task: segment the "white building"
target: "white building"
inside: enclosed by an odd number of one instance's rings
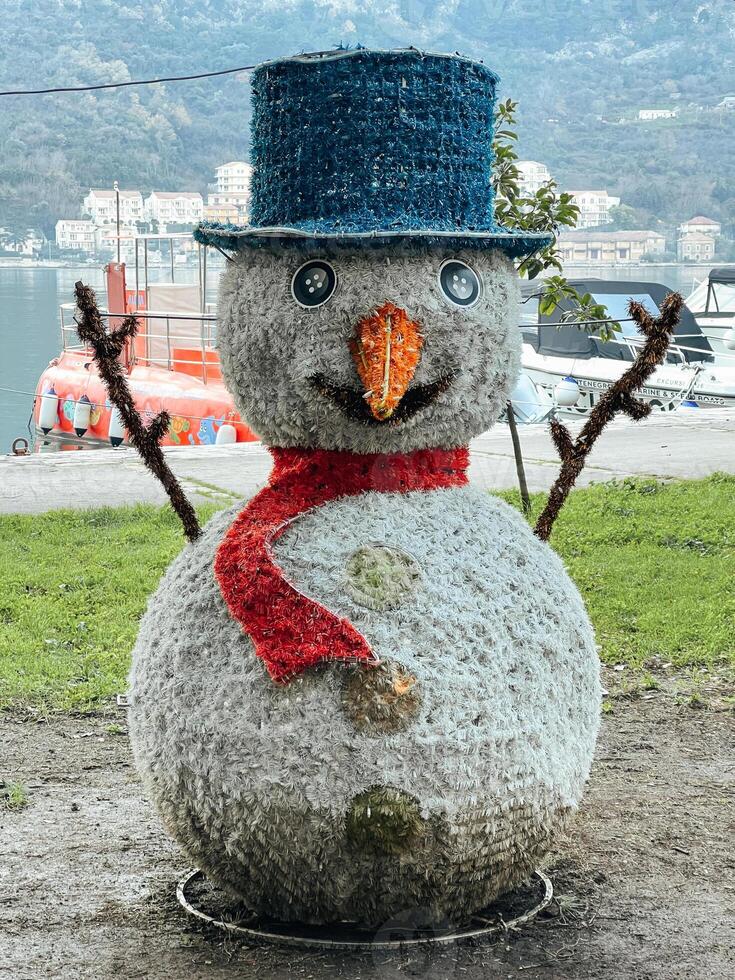
[[[678,113],[678,109],[670,109],[659,108],[655,109],[640,109],[638,115],[638,119],[642,121],[650,121],[662,119],[668,119],[677,117]]]
[[[527,197],[533,197],[542,186],[552,179],[551,174],[545,164],[535,161],[526,160],[515,163],[520,175],[519,186],[519,190],[522,196]]]
[[[69,249],[91,253],[95,251],[96,243],[96,227],[94,221],[87,219],[58,219],[55,228],[55,240],[59,249]]]
[[[154,191],[145,199],[144,210],[145,221],[157,220],[160,225],[173,224],[194,224],[202,220],[204,207],[202,195],[197,192],[166,192]]]
[[[116,191],[112,189],[97,189],[91,188],[89,192],[83,199],[82,214],[89,215],[94,224],[100,226],[116,222]],[[134,223],[143,219],[143,200],[141,192],[136,190],[119,190],[120,206],[120,217],[121,223]]]
[[[574,196],[574,203],[580,207],[580,213],[577,228],[582,229],[591,228],[610,223],[610,208],[620,206],[620,198],[610,196],[606,190],[577,190],[568,192]]]
[[[250,198],[250,184],[252,169],[251,165],[242,161],[232,161],[216,168],[215,173],[216,182],[208,195],[207,202],[208,209],[214,210],[223,208],[228,212],[232,206],[236,207],[240,221],[246,221]]]
[[[240,161],[232,161],[215,169],[216,185],[216,194],[227,195],[231,197],[238,197],[245,205],[249,200],[252,169],[250,164]]]
[[[116,225],[111,226],[107,225],[95,228],[95,250],[110,252],[114,255],[117,255],[118,241]],[[120,225],[120,252],[122,261],[129,262],[133,260],[134,254],[134,242],[139,230],[135,225]]]
[[[680,236],[685,237],[691,235],[708,235],[714,238],[721,234],[721,224],[713,219],[700,215],[683,223],[679,227]]]
[[[723,98],[721,102],[718,104],[717,108],[728,111],[735,111],[735,95],[730,95]]]

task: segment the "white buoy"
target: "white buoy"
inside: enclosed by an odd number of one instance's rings
[[[77,402],[75,408],[73,418],[73,427],[75,432],[78,437],[83,437],[89,427],[92,404],[85,394]]]
[[[216,434],[215,445],[227,445],[237,443],[237,432],[235,427],[228,423],[224,423],[219,428]]]
[[[730,350],[735,350],[735,329],[731,328],[724,335],[723,341],[726,348]]]
[[[58,418],[58,406],[59,398],[52,386],[43,393],[40,400],[39,419],[39,425],[43,433],[47,434],[53,429],[57,422]]]
[[[117,447],[121,445],[124,440],[125,430],[125,426],[118,410],[115,406],[112,406],[110,414],[108,433],[108,437],[110,442],[113,447]]]
[[[575,405],[579,399],[580,395],[580,389],[578,384],[574,378],[567,376],[554,387],[554,396],[557,403],[560,407],[571,407]]]

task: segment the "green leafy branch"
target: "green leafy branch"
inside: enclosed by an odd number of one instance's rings
[[[576,227],[581,210],[570,193],[559,192],[557,183],[553,179],[546,182],[531,196],[523,196],[520,188],[521,176],[518,166],[516,119],[517,102],[508,100],[499,104],[496,110],[496,128],[494,145],[495,159],[493,182],[496,195],[496,215],[502,226],[530,231],[552,231],[555,239],[548,247],[533,255],[522,260],[518,270],[520,275],[532,280],[550,269],[555,269],[558,274],[545,279],[540,293],[539,312],[543,315],[551,315],[562,303],[571,305],[563,314],[562,321],[582,323],[589,332],[599,333],[603,339],[609,339],[620,326],[608,316],[606,305],[595,303],[589,292],[583,296],[564,278],[558,236],[562,229]]]
[[[589,292],[581,294],[562,276],[551,276],[544,281],[543,292],[539,299],[539,315],[549,316],[565,302],[571,303],[560,317],[560,323],[575,323],[584,324],[592,332],[597,332],[603,340],[610,340],[615,331],[620,331],[620,324],[609,317],[605,304],[597,303]]]

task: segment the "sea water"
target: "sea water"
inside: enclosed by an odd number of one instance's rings
[[[39,377],[51,359],[58,355],[61,345],[59,304],[73,302],[75,282],[80,279],[99,292],[100,305],[104,305],[104,273],[101,266],[51,268],[36,266],[0,266],[0,453],[9,453],[13,439],[22,435],[30,439],[28,424],[33,405],[33,397]],[[658,282],[680,291],[686,297],[692,290],[696,281],[705,278],[709,270],[708,266],[630,266],[615,267],[566,267],[568,277],[590,277],[629,281],[640,280]],[[176,269],[176,281],[195,281],[197,273],[196,264]],[[215,299],[217,274],[213,272],[207,287],[208,297]],[[167,278],[166,269],[151,269],[151,282]]]

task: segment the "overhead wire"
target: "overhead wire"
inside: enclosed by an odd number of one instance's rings
[[[235,68],[185,75],[167,76],[149,79],[141,79],[88,85],[72,86],[62,86],[39,89],[20,89],[0,91],[0,97],[13,96],[43,95],[65,93],[96,91],[135,86],[139,86],[194,80],[236,74],[254,69],[257,65],[248,65]]]

